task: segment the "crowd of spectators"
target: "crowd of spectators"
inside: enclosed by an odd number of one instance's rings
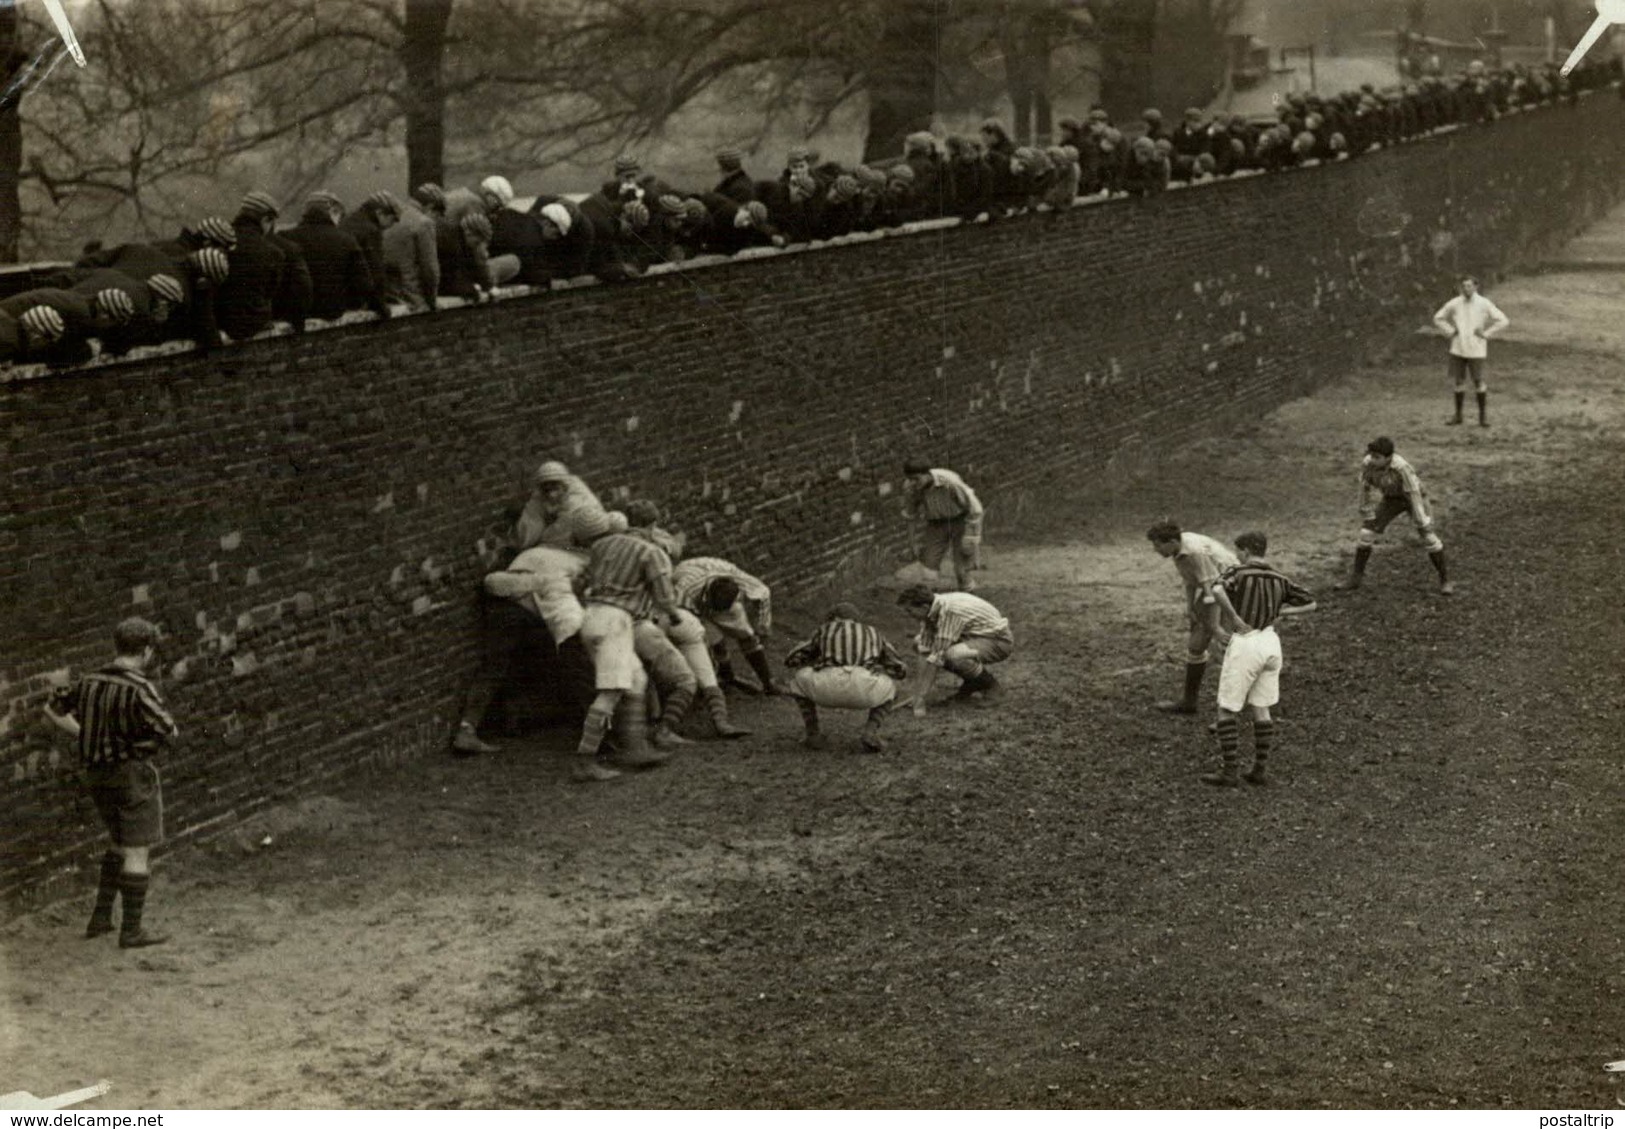
[[[1588,64],[1563,77],[1555,65],[1492,69],[1477,61],[1453,77],[1434,76],[1378,91],[1370,85],[1338,95],[1293,94],[1281,102],[1274,121],[1189,109],[1172,129],[1154,108],[1133,125],[1116,123],[1098,106],[1083,120],[1061,118],[1054,145],[1018,146],[998,120],[986,121],[975,136],[914,133],[896,157],[853,166],[826,159],[810,148],[793,148],[775,176],[753,178],[737,149],[718,152],[716,184],[681,188],[624,155],[615,159],[612,177],[588,195],[542,195],[521,209],[509,180],[494,174],[472,189],[422,184],[406,199],[378,190],[352,210],[329,192],[310,195],[295,225],[282,225],[280,204],[266,192],[248,192],[232,221],[209,216],[167,241],[88,247],[75,266],[0,302],[0,362],[75,366],[99,353],[118,357],[139,346],[183,339],[204,350],[256,336],[281,323],[302,334],[311,318],[332,322],[355,310],[389,316],[436,309],[444,298],[481,303],[505,286],[545,287],[584,276],[612,282],[636,277],[657,264],[821,240],[937,219],[996,221],[1093,198],[1155,195],[1171,186],[1349,158],[1445,129],[1490,122],[1510,111],[1577,100],[1581,92],[1619,81],[1618,59]]]

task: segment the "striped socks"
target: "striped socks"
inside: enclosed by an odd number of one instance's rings
[[[583,725],[583,731],[577,751],[581,756],[596,756],[609,729],[613,714],[611,710],[605,710],[596,703],[589,710]]]

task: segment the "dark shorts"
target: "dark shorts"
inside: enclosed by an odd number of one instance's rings
[[[146,760],[131,760],[114,766],[86,768],[84,775],[86,787],[115,845],[123,847],[150,847],[163,840],[163,809],[160,774],[156,765]]]
[[[1463,386],[1469,378],[1477,386],[1483,386],[1484,358],[1464,358],[1451,353],[1448,358],[1448,374],[1458,387]]]
[[[1384,496],[1374,517],[1363,522],[1364,527],[1381,534],[1398,516],[1411,516],[1411,507],[1409,499],[1405,497]]]

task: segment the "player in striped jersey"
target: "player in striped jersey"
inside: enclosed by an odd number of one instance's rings
[[[763,643],[770,635],[772,622],[771,591],[767,584],[722,558],[697,557],[684,560],[674,568],[673,581],[680,606],[694,613],[704,625],[719,683],[745,690],[750,689],[734,677],[728,655],[727,640],[734,640],[760,682],[761,692],[772,696],[781,690],[773,678]],[[755,627],[747,607],[747,603],[754,607]]]
[[[1224,569],[1239,563],[1235,554],[1220,542],[1205,535],[1183,531],[1175,522],[1164,521],[1151,526],[1146,535],[1158,554],[1172,561],[1184,584],[1186,614],[1188,631],[1184,689],[1182,699],[1157,702],[1157,709],[1178,714],[1195,714],[1198,708],[1198,698],[1217,624],[1216,606],[1210,588]]]
[[[884,718],[896,698],[899,682],[907,678],[907,668],[892,646],[877,629],[861,622],[857,607],[845,602],[836,605],[813,636],[795,647],[783,661],[794,672],[785,691],[795,699],[804,721],[806,746],[817,749],[827,748],[827,741],[820,731],[818,706],[841,709],[864,709],[869,711],[859,744],[864,752],[880,752],[885,746],[879,732]]]
[[[142,920],[149,883],[149,852],[163,837],[161,777],[152,759],[162,744],[176,737],[179,730],[145,671],[156,662],[160,631],[154,623],[134,616],[119,623],[114,632],[115,657],[112,663],[55,692],[44,709],[50,721],[61,730],[76,737],[86,787],[110,835],[112,846],[102,857],[96,902],[84,935],[89,939],[111,932],[114,901],[122,895],[123,911],[119,932],[120,948],[139,948],[163,943],[169,938],[144,931]]]
[[[1424,488],[1413,466],[1396,452],[1392,438],[1381,436],[1369,443],[1361,465],[1360,488],[1360,509],[1362,520],[1352,571],[1346,579],[1335,586],[1338,591],[1361,588],[1366,568],[1377,540],[1395,518],[1409,514],[1439,577],[1439,593],[1447,597],[1455,593],[1448,575],[1443,543],[1435,531]]]
[[[623,532],[598,537],[589,548],[583,615],[579,635],[594,664],[596,696],[588,711],[577,753],[582,759],[573,776],[579,783],[613,779],[618,773],[597,760],[604,739],[614,722],[622,748],[616,763],[627,768],[645,768],[664,763],[668,757],[649,748],[645,739],[647,675],[636,653],[636,622],[661,616],[661,625],[679,612],[671,584],[671,563],[665,552],[649,542]]]
[[[964,699],[980,693],[984,701],[995,700],[1003,691],[988,666],[1009,658],[1015,644],[1008,620],[989,602],[971,594],[959,592],[935,593],[925,585],[911,585],[900,593],[897,604],[922,623],[915,641],[917,651],[924,659],[918,683],[911,693],[914,717],[926,715],[926,700],[940,669],[946,669],[963,679],[954,697]]]
[[[920,564],[931,570],[939,570],[945,556],[951,557],[957,589],[969,592],[975,587],[971,572],[976,566],[982,531],[984,509],[976,494],[956,472],[942,468],[934,468],[923,460],[910,460],[904,464],[905,483],[904,517],[923,520],[924,535],[918,556]]]
[[[1204,782],[1225,788],[1238,785],[1239,716],[1246,708],[1252,712],[1255,755],[1254,766],[1244,775],[1249,784],[1266,784],[1266,767],[1275,732],[1270,710],[1278,701],[1282,651],[1274,625],[1282,614],[1312,610],[1316,605],[1310,593],[1270,566],[1265,559],[1268,543],[1262,532],[1247,532],[1235,539],[1240,561],[1209,586],[1219,612],[1221,632],[1230,633],[1220,672],[1216,732],[1221,754],[1220,771],[1202,776]]]

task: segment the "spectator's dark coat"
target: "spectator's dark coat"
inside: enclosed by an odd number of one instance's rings
[[[273,312],[276,320],[288,323],[295,334],[304,334],[314,298],[314,282],[300,245],[282,232],[272,232],[268,238],[271,244],[283,253],[283,269],[273,301]]]
[[[237,246],[228,253],[230,273],[219,289],[216,308],[220,328],[235,340],[247,339],[269,327],[275,316],[274,303],[286,266],[286,255],[265,234],[257,221],[245,220],[234,225],[237,236]]]
[[[556,240],[544,240],[540,257],[541,272],[549,284],[554,279],[565,280],[593,274],[595,227],[583,216],[577,204],[559,197],[538,197],[531,210],[531,217],[540,225],[542,208],[555,203],[563,207],[571,214],[570,230]]]
[[[310,316],[326,320],[336,320],[350,310],[371,309],[381,317],[389,317],[389,312],[373,279],[363,249],[354,236],[331,222],[316,218],[307,218],[304,222],[286,232],[286,238],[298,245],[309,270],[313,288]]]
[[[546,246],[539,223],[533,215],[504,207],[491,217],[493,234],[489,249],[490,256],[512,254],[518,258],[520,265],[519,272],[512,282],[532,286],[548,286],[548,275],[543,260]]]

